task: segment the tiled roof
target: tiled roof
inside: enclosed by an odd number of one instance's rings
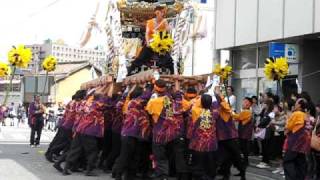
[[[55,75],[55,77],[57,78],[57,82],[58,81],[65,78],[74,73],[88,66],[93,66],[93,65],[86,61],[87,62],[80,61],[82,62],[74,62],[58,63],[55,71],[49,73],[49,75]],[[40,74],[45,74],[47,73],[43,70],[38,73]],[[94,67],[96,70],[100,72],[96,67]]]

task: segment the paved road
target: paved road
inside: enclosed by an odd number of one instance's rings
[[[10,126],[0,126],[0,143],[25,143],[29,142],[30,134],[30,129],[27,125],[23,124],[22,123],[19,127],[15,126],[14,127]],[[41,142],[48,144],[53,138],[55,134],[56,133],[45,129],[42,132],[41,138]]]
[[[80,173],[76,173],[70,176],[63,176],[59,173],[53,168],[51,163],[47,162],[44,157],[44,153],[47,147],[47,143],[43,144],[38,148],[30,148],[28,144],[28,140],[30,131],[26,128],[17,128],[7,127],[5,128],[1,127],[2,129],[0,135],[0,180],[75,180],[73,179],[82,180],[112,180],[110,176],[99,171],[99,177],[85,177]],[[247,175],[247,180],[267,180],[282,179],[282,177],[272,174],[271,171],[257,169],[255,168],[249,168]],[[44,132],[45,142],[49,140],[53,137],[54,133],[50,132]],[[232,180],[236,180],[240,178],[232,177]]]

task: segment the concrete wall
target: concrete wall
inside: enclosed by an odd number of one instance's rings
[[[216,15],[216,39],[215,37],[216,44],[216,48],[219,49],[226,47],[230,47],[234,45],[235,41],[234,34],[235,36],[235,13],[236,1],[234,0],[217,0]]]
[[[217,0],[216,29],[216,38],[215,42],[217,49],[223,49],[241,45],[245,45],[291,37],[320,32],[320,0]]]
[[[320,85],[318,84],[320,81],[320,70],[320,50],[319,52],[320,46],[320,40],[314,41],[316,40],[312,41],[311,40],[309,41],[305,41],[303,45],[303,52],[302,73],[302,82],[303,86],[302,87],[303,91],[305,91],[309,92],[314,101],[315,102],[316,102],[320,101]]]
[[[70,100],[71,100],[72,95],[78,90],[79,90],[82,83],[92,80],[92,75],[89,67],[81,70],[62,80],[57,83],[56,90],[55,102],[57,103],[60,102],[66,102]]]
[[[258,41],[262,42],[263,41],[267,41],[271,39],[278,39],[282,37],[282,30],[283,18],[278,17],[282,17],[283,11],[283,2],[280,0],[260,0],[259,3],[259,10],[258,37]]]
[[[315,3],[315,23],[314,21],[315,25],[315,31],[320,32],[320,1],[318,0],[316,0]]]
[[[235,45],[238,46],[246,44],[249,44],[256,41],[257,37],[257,9],[257,5],[258,5],[256,0],[237,0],[236,3],[236,33],[235,38],[236,40]]]
[[[285,1],[285,6],[284,33],[284,37],[288,37],[297,36],[305,34],[309,34],[313,32],[313,0],[288,0],[290,1]]]

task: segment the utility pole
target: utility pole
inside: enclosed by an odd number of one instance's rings
[[[34,71],[35,83],[34,91],[34,95],[37,95],[38,93],[38,83],[39,69],[38,71],[39,67],[39,62],[40,58],[39,60],[40,51],[35,51],[34,54],[34,64],[35,62],[34,69],[35,67]]]

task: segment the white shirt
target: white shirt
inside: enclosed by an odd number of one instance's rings
[[[227,97],[225,97],[225,101],[228,102],[228,99],[229,97],[229,101],[233,111],[237,110],[236,109],[236,96],[234,95],[229,96],[227,99]]]

